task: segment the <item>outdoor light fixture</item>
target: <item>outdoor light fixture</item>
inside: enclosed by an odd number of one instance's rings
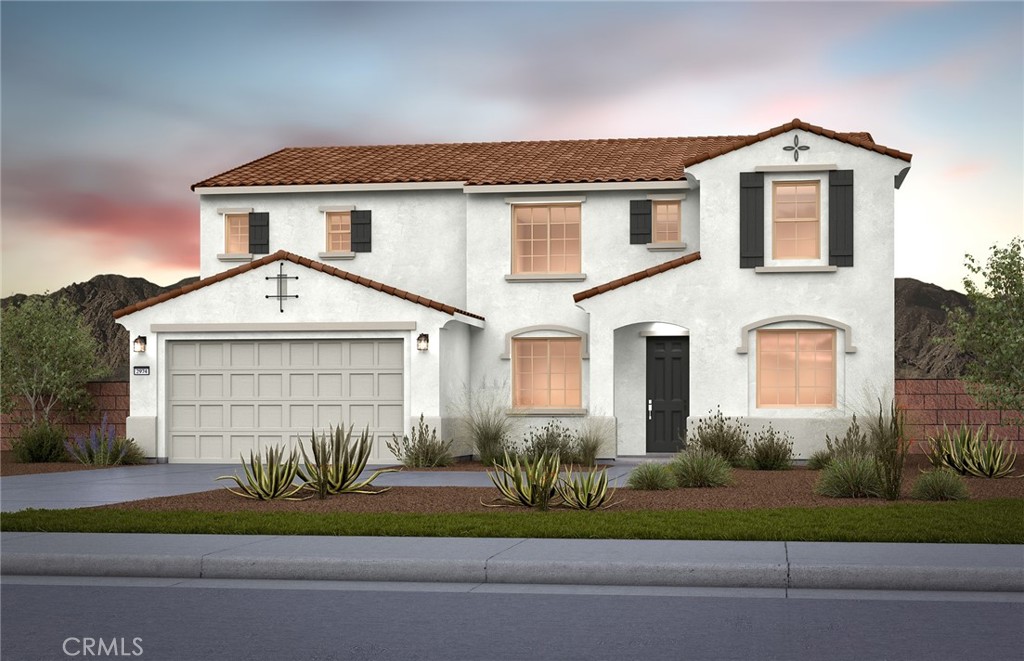
[[[417,347],[418,351],[424,352],[429,349],[429,334],[423,333],[418,336],[417,341]]]
[[[133,342],[133,348],[134,352],[141,353],[145,352],[146,350],[147,339],[146,336],[137,336]]]

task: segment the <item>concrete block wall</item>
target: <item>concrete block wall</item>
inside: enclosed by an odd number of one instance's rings
[[[116,434],[122,437],[125,433],[125,421],[129,411],[129,383],[122,381],[113,382],[92,382],[87,385],[87,389],[93,399],[95,411],[87,415],[76,417],[68,413],[60,412],[55,416],[57,421],[64,425],[70,438],[88,435],[92,427],[100,422],[105,413],[108,423],[114,425]],[[10,449],[10,442],[18,437],[22,427],[29,418],[28,404],[22,401],[17,403],[11,412],[0,415],[0,449],[5,450]]]
[[[1024,453],[1024,421],[1014,417],[1011,412],[982,409],[974,399],[966,393],[963,383],[957,380],[941,379],[896,379],[895,384],[895,394],[897,402],[906,413],[906,436],[915,442],[912,451],[921,451],[928,437],[940,434],[944,424],[952,429],[966,423],[975,428],[983,424],[987,425],[992,437],[1012,442],[1018,453]]]

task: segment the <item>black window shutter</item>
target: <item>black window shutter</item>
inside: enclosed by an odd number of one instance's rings
[[[371,210],[353,210],[350,215],[351,223],[351,248],[353,252],[371,252],[371,240],[372,236],[371,227]]]
[[[764,266],[764,174],[759,172],[740,173],[740,268],[746,268]]]
[[[853,170],[836,170],[829,172],[829,264],[841,267],[849,267],[854,265]]]
[[[630,244],[649,244],[652,240],[652,200],[630,200]]]
[[[269,212],[251,212],[248,217],[249,221],[249,252],[252,254],[269,254]]]

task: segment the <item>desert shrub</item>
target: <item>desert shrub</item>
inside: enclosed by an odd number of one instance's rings
[[[297,466],[297,474],[304,484],[304,488],[314,491],[320,498],[335,494],[345,493],[378,494],[389,490],[389,488],[372,491],[368,490],[374,480],[381,474],[395,471],[395,469],[378,469],[362,481],[357,480],[366,466],[371,449],[368,428],[364,428],[359,438],[352,443],[352,426],[346,431],[340,425],[317,438],[314,430],[310,441],[312,462],[301,441],[299,445],[305,466]]]
[[[771,424],[754,435],[748,455],[748,460],[751,467],[757,470],[785,470],[791,468],[793,442],[791,437],[788,433],[776,431]]]
[[[676,485],[676,481],[671,469],[667,464],[655,463],[641,463],[634,468],[627,481],[627,486],[635,490],[662,490],[673,489]]]
[[[67,437],[65,432],[61,427],[41,419],[35,423],[23,427],[18,438],[11,442],[11,449],[16,460],[23,463],[56,462],[67,461],[65,442]]]
[[[576,435],[557,421],[553,420],[539,429],[533,428],[529,429],[525,437],[521,453],[524,459],[532,461],[546,455],[558,455],[563,463],[580,463],[578,455],[578,443]]]
[[[99,425],[92,428],[88,437],[80,436],[65,442],[65,448],[68,456],[74,460],[87,465],[105,466],[139,464],[145,463],[146,457],[134,440],[116,436],[114,425],[107,423],[105,414]]]
[[[947,468],[939,468],[921,474],[914,484],[911,491],[911,497],[915,499],[934,501],[944,501],[967,500],[969,497],[965,481],[960,475]]]
[[[692,434],[688,433],[686,445],[688,449],[691,446],[716,453],[726,460],[731,466],[738,467],[743,465],[746,459],[748,451],[748,428],[746,424],[722,415],[720,408],[716,408],[715,412],[704,418],[700,419]]]
[[[881,487],[875,468],[875,463],[871,458],[851,456],[834,458],[822,469],[815,487],[815,492],[824,496],[836,498],[853,498],[876,497],[880,495]]]
[[[909,445],[903,439],[904,415],[893,400],[890,404],[889,410],[885,411],[880,399],[877,417],[872,418],[868,425],[868,435],[874,452],[875,468],[878,478],[881,497],[891,501],[899,499],[901,491],[905,461]]]
[[[944,425],[942,434],[936,438],[929,437],[926,455],[934,467],[946,467],[961,475],[971,475],[979,477],[1000,478],[1013,474],[1017,453],[1000,442],[990,438],[987,428],[984,424],[976,431],[964,424],[960,428],[951,432]]]
[[[482,382],[478,388],[465,388],[453,407],[456,415],[460,418],[463,430],[472,443],[475,451],[485,465],[492,465],[503,458],[506,451],[510,449],[510,441],[516,426],[514,420],[508,416],[508,406],[509,396],[507,384],[503,384]]]
[[[820,470],[824,468],[832,461],[833,455],[828,449],[820,449],[813,452],[808,459],[806,467],[811,470]]]
[[[421,414],[417,427],[413,429],[411,438],[403,435],[400,441],[397,436],[393,435],[392,441],[386,441],[386,446],[404,466],[411,468],[434,467],[449,466],[455,462],[451,450],[453,440],[444,441],[438,440],[436,429],[424,423],[424,415]]]
[[[732,470],[729,462],[716,452],[699,447],[692,447],[678,454],[669,465],[678,486],[687,488],[700,487],[715,487],[729,485],[732,481]]]
[[[609,446],[613,443],[615,435],[615,426],[612,418],[594,416],[587,416],[582,422],[576,437],[574,457],[581,466],[594,466],[598,455],[601,449]]]
[[[556,491],[562,502],[563,506],[573,509],[584,510],[605,509],[614,504],[611,500],[614,493],[608,490],[607,468],[598,469],[574,473],[571,468],[567,468],[555,485]]]
[[[546,511],[557,494],[556,487],[561,458],[556,454],[542,454],[534,459],[525,458],[505,452],[501,461],[494,463],[495,472],[487,471],[488,476],[500,493],[505,505],[523,506]]]
[[[233,480],[239,489],[226,488],[232,493],[247,498],[258,500],[273,500],[278,499],[303,500],[295,495],[305,488],[303,484],[294,484],[299,467],[299,453],[294,449],[286,456],[284,447],[276,446],[267,449],[265,461],[262,452],[251,451],[248,465],[243,459],[242,463],[245,479],[244,481],[235,474],[228,476],[219,476],[217,480]]]
[[[870,441],[865,433],[861,430],[856,414],[854,414],[844,436],[840,438],[833,439],[826,433],[826,451],[830,457],[867,457],[873,454]]]

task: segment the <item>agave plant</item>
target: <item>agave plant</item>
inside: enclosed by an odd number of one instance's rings
[[[231,493],[247,498],[259,500],[272,500],[280,498],[288,500],[304,500],[295,496],[305,485],[294,485],[299,465],[298,453],[293,449],[286,457],[284,446],[275,446],[267,449],[267,455],[265,463],[261,452],[250,451],[250,458],[248,465],[240,455],[245,476],[245,482],[235,474],[228,476],[219,476],[217,480],[233,479],[241,491],[227,488]]]
[[[611,498],[614,494],[614,489],[610,494],[608,490],[607,468],[582,472],[578,474],[574,474],[571,466],[565,469],[565,473],[556,485],[556,492],[566,507],[583,510],[605,509],[612,506]]]
[[[974,431],[964,423],[956,430],[951,432],[944,427],[943,432],[938,438],[928,438],[929,447],[925,454],[934,467],[947,467],[962,475],[972,475],[980,477],[997,478],[1006,477],[1012,474],[1017,454],[1002,442],[998,442],[990,438],[984,424]]]
[[[366,479],[358,481],[359,476],[365,468],[371,448],[366,427],[356,442],[351,443],[352,425],[346,432],[341,425],[318,438],[314,430],[310,441],[312,462],[300,440],[304,466],[298,466],[298,477],[305,483],[303,486],[317,493],[320,498],[335,494],[344,493],[378,494],[390,490],[385,488],[374,491],[367,489],[381,473],[393,472],[397,469],[377,469]]]
[[[512,505],[538,508],[545,511],[557,494],[556,485],[558,478],[560,459],[557,453],[544,453],[534,459],[526,459],[521,461],[518,455],[510,456],[506,450],[503,459],[494,463],[495,472],[487,471],[488,476],[501,493],[503,500]],[[503,506],[503,503],[487,506]]]

